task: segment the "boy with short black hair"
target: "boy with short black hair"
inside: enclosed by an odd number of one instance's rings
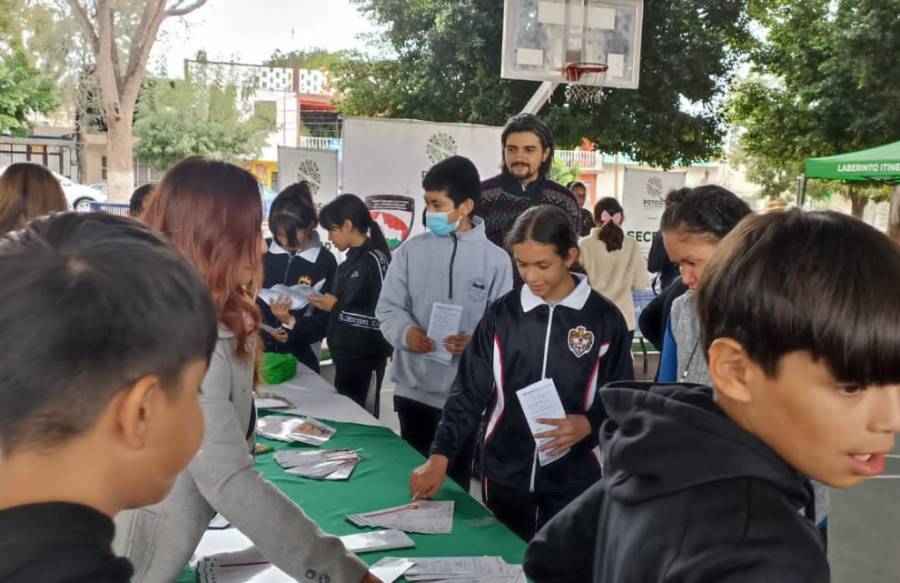
[[[147,198],[153,191],[156,185],[152,183],[147,183],[136,188],[132,194],[129,203],[129,216],[133,218],[140,218],[140,217],[147,202]]]
[[[133,566],[112,553],[113,516],[123,509],[143,506],[162,500],[200,445],[204,422],[197,395],[217,338],[216,315],[206,285],[182,256],[153,232],[135,221],[104,214],[67,214],[36,220],[28,228],[0,240],[0,428],[0,579],[5,583],[130,582]]]
[[[477,169],[471,161],[463,157],[453,156],[433,166],[423,178],[426,207],[425,222],[430,232],[413,237],[398,248],[388,270],[376,311],[383,335],[396,349],[392,376],[396,386],[395,406],[401,426],[401,436],[423,455],[427,457],[445,403],[456,375],[461,355],[489,304],[512,288],[512,267],[507,253],[489,241],[485,233],[483,220],[472,215],[480,195],[480,181]],[[459,332],[445,338],[431,339],[426,334],[435,304],[462,306]],[[475,444],[474,434],[454,461],[448,474],[468,492]],[[444,351],[444,360],[435,357],[440,348]]]
[[[810,477],[833,487],[850,487],[882,472],[900,422],[900,248],[881,233],[853,218],[830,212],[803,213],[796,210],[748,217],[722,241],[704,273],[698,297],[703,353],[707,355],[714,388],[682,385],[656,386],[614,383],[600,392],[611,419],[603,429],[605,477],[562,512],[538,534],[526,553],[525,570],[535,582],[710,581],[731,583],[769,581],[828,582],[829,572],[825,550],[814,525]]]

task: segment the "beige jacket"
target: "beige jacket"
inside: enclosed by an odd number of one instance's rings
[[[635,239],[625,236],[622,249],[612,252],[607,251],[605,243],[597,239],[598,228],[594,228],[589,236],[580,239],[581,261],[585,268],[592,288],[615,304],[623,314],[629,330],[634,330],[636,326],[634,305],[632,292],[645,289],[649,284],[646,262]]]
[[[116,518],[115,553],[130,559],[136,568],[133,581],[137,583],[167,583],[174,581],[193,553],[209,522],[217,511],[252,540],[265,557],[297,580],[328,581],[332,583],[358,583],[367,572],[367,566],[346,549],[338,538],[324,534],[304,512],[257,471],[250,452],[255,442],[255,411],[252,397],[253,367],[237,359],[235,335],[220,326],[218,341],[202,385],[200,401],[205,420],[205,431],[201,448],[189,466],[178,478],[170,494],[156,505],[120,513]]]

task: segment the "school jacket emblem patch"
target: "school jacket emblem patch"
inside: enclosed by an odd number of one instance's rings
[[[569,349],[577,358],[581,358],[591,350],[594,344],[595,338],[594,334],[583,326],[579,326],[568,331],[568,345]]]

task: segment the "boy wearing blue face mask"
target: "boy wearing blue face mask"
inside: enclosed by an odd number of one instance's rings
[[[422,183],[426,205],[425,222],[429,231],[405,242],[396,251],[385,278],[375,314],[383,335],[395,348],[392,378],[396,386],[394,402],[401,426],[401,437],[427,457],[446,400],[457,373],[459,357],[468,345],[471,335],[489,304],[512,289],[512,267],[507,252],[489,241],[485,233],[483,220],[472,215],[480,195],[480,177],[474,165],[468,158],[453,156],[433,166],[426,174]],[[442,338],[429,338],[427,332],[435,303],[446,310],[448,305],[462,307],[458,333]],[[471,475],[475,436],[473,434],[448,470],[448,474],[468,492]],[[442,348],[451,354],[441,359]]]

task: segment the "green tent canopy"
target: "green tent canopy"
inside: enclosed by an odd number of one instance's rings
[[[825,157],[806,159],[805,164],[805,178],[811,178],[847,181],[872,181],[892,183],[900,183],[900,141],[893,143],[855,152]]]

